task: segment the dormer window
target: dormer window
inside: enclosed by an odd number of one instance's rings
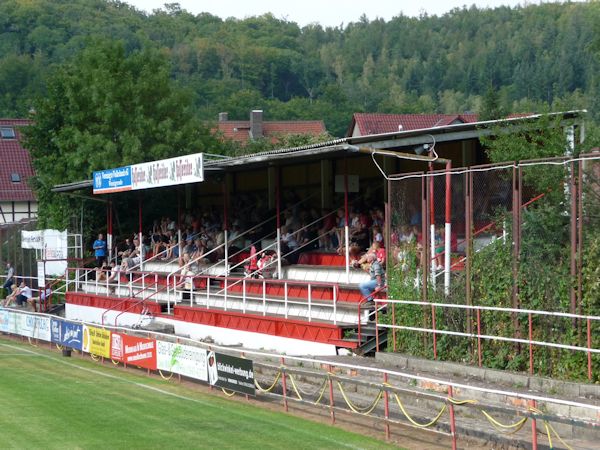
[[[11,127],[0,127],[0,136],[4,139],[15,139],[16,135],[14,129]]]
[[[21,182],[21,178],[20,174],[16,173],[11,173],[11,180],[14,184],[15,183]]]

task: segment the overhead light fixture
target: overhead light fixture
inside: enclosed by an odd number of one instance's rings
[[[425,152],[429,151],[430,145],[426,143],[416,146],[414,149],[415,154],[420,155],[424,153]]]

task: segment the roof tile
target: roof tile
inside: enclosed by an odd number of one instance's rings
[[[475,114],[393,114],[370,113],[354,113],[351,127],[348,131],[348,136],[351,136],[354,128],[354,124],[358,125],[361,136],[368,135],[420,129],[425,129],[440,126],[445,126],[455,122],[468,123],[476,122],[479,117]]]
[[[21,132],[20,127],[26,126],[30,124],[29,120],[21,119],[0,119],[0,127],[13,127],[16,134],[16,139],[4,139],[0,137],[0,160],[3,162],[0,165],[0,201],[35,201],[35,197],[28,183],[29,178],[33,176],[34,172],[29,152],[21,146]],[[21,182],[11,182],[11,175],[12,173],[16,173],[21,177]]]
[[[326,129],[323,121],[317,120],[313,121],[263,121],[263,135],[268,138],[274,143],[278,141],[278,136],[288,134],[309,134],[315,136],[325,133]],[[218,130],[225,138],[237,141],[241,143],[247,143],[250,139],[250,121],[221,121],[217,125]]]

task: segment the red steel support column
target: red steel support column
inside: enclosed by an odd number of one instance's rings
[[[378,352],[379,350],[379,341],[378,322],[378,309],[376,305],[375,312],[375,327],[376,337],[375,335],[376,341],[376,350],[374,351]],[[360,310],[359,312],[359,325],[360,323]],[[359,342],[360,344],[360,340],[359,338]],[[393,304],[392,307],[393,309]]]
[[[433,172],[433,164],[429,163],[429,203],[430,212],[429,216],[430,218],[430,234],[429,238],[430,242],[431,274],[431,281],[434,288],[436,284],[436,270],[435,235],[435,190]]]
[[[392,311],[392,325],[394,326],[396,325],[395,308],[395,304],[392,303],[391,305]],[[396,329],[394,328],[392,328],[393,346],[393,351],[396,352]]]
[[[570,311],[573,315],[577,313],[577,289],[575,281],[577,278],[577,256],[576,252],[577,246],[577,188],[575,174],[575,165],[572,161],[570,164],[570,200],[571,204],[570,213],[571,218],[570,223],[570,272],[571,278],[570,301]],[[574,326],[576,327],[577,319],[573,319]]]
[[[444,292],[447,297],[450,293],[450,277],[451,255],[451,218],[452,214],[451,209],[451,200],[452,192],[451,181],[452,177],[451,172],[451,162],[449,159],[446,164],[446,170],[445,203],[445,237],[444,282]]]
[[[512,178],[513,194],[512,206],[513,214],[513,262],[512,266],[513,272],[512,301],[512,308],[519,308],[519,271],[520,249],[520,221],[521,199],[520,191],[521,183],[521,168],[513,167],[513,180]],[[518,319],[517,315],[513,313],[512,319],[515,336],[518,337],[519,332]]]
[[[282,384],[283,398],[284,408],[287,413],[288,411],[287,392],[286,375],[284,370],[285,360],[283,357],[280,359],[282,367],[281,370]]]
[[[428,297],[427,293],[428,279],[428,270],[427,257],[428,241],[427,237],[428,223],[427,203],[428,198],[427,185],[425,176],[422,173],[421,182],[421,246],[420,265],[422,273],[422,301],[426,302]]]
[[[345,255],[346,277],[346,282],[349,283],[350,275],[350,269],[349,246],[349,216],[348,193],[348,169],[347,160],[345,157],[344,162],[344,198],[345,220],[344,235]]]
[[[537,426],[536,419],[532,417],[531,421],[532,439],[532,450],[537,450],[538,447],[537,442]],[[530,400],[528,405],[532,408],[536,408],[536,401],[534,400]]]
[[[139,230],[139,251],[140,261],[139,270],[143,272],[143,253],[142,248],[143,244],[142,239],[143,235],[142,220],[142,200],[141,193],[138,198],[138,208]]]
[[[471,220],[472,211],[471,207],[472,203],[472,174],[470,171],[465,174],[465,232],[465,290],[466,304],[471,307],[472,303],[471,288],[471,241],[472,237],[471,235],[472,229]],[[472,333],[472,321],[471,310],[467,309],[467,332]]]
[[[482,359],[481,338],[481,323],[480,312],[480,308],[476,308],[477,322],[477,337],[478,359],[478,366],[481,367],[482,365]]]
[[[578,185],[579,187],[577,191],[578,209],[578,222],[577,220],[578,236],[577,261],[577,287],[579,303],[579,314],[583,315],[582,289],[583,249],[583,161],[579,161],[578,168]]]
[[[533,365],[533,347],[532,342],[533,338],[532,315],[531,313],[528,314],[529,340],[529,371],[530,375],[533,375],[534,370]]]
[[[591,322],[589,318],[587,320],[587,346],[588,350],[591,350]],[[592,378],[592,366],[591,355],[591,351],[587,351],[588,372],[588,378],[591,382]]]
[[[107,202],[107,229],[106,238],[108,253],[108,262],[112,261],[112,247],[113,249],[112,240],[113,236],[112,235],[112,202],[109,197],[109,199]]]
[[[330,393],[330,412],[331,420],[332,424],[335,424],[335,415],[334,407],[333,386],[333,381],[330,376],[329,373],[331,373],[332,367],[330,364],[328,367],[329,395]]]
[[[454,405],[449,401],[449,406],[450,424],[452,440],[452,450],[456,450],[457,448],[456,427],[455,420]],[[448,396],[451,400],[453,397],[453,393],[452,386],[448,386]]]
[[[225,274],[229,276],[228,253],[228,197],[227,184],[224,178],[222,187],[223,191],[223,218],[224,248],[224,252]]]
[[[431,305],[432,324],[433,336],[433,351],[434,359],[437,359],[437,345],[436,326],[436,319],[435,306]]]
[[[278,278],[281,279],[282,278],[281,265],[281,212],[280,197],[281,185],[280,168],[276,168],[276,213],[277,217],[276,221],[277,231],[277,242],[276,246],[277,254],[277,260]]]
[[[389,394],[387,390],[388,374],[384,372],[383,376],[384,386],[384,407],[385,425],[385,429],[386,439],[389,440],[390,438],[389,412]]]

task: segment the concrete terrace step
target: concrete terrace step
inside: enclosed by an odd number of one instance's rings
[[[316,266],[298,265],[292,265],[282,268],[283,278],[287,279],[309,281],[319,282],[338,283],[357,285],[362,282],[367,281],[370,279],[367,273],[359,269],[351,268],[349,272],[349,276],[347,279],[345,267]]]
[[[318,265],[317,266],[309,265],[296,264],[282,267],[282,278],[291,280],[321,282],[340,283],[356,285],[369,279],[369,275],[360,269],[350,268],[348,279],[346,276],[346,267]],[[153,260],[144,264],[144,271],[153,272],[166,275],[179,269],[177,259],[170,261],[165,261]],[[216,264],[198,264],[194,269],[195,274],[203,274],[213,276],[225,276],[225,267],[224,263],[218,263]]]

